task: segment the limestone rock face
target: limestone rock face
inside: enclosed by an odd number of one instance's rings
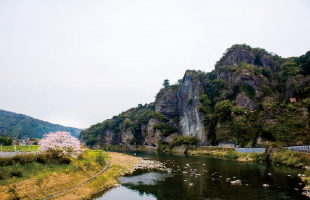
[[[114,145],[117,144],[121,141],[120,136],[122,135],[116,135],[114,132],[114,131],[108,129],[106,132],[105,137],[103,139],[104,142],[110,145]]]
[[[223,64],[223,66],[237,66],[242,62],[244,63],[253,65],[254,63],[254,59],[255,59],[252,53],[248,51],[241,49],[239,49],[229,54],[229,55],[226,59]]]
[[[154,146],[154,147],[156,146],[157,148],[157,144],[158,140],[162,138],[162,134],[160,130],[158,130],[154,131],[153,129],[154,125],[158,123],[158,120],[155,118],[153,118],[149,120],[146,130],[145,142],[150,146]]]
[[[291,82],[293,82],[291,78],[288,78],[286,82],[286,90],[287,94],[286,94],[288,98],[293,98],[294,96],[294,92],[293,83]]]
[[[255,94],[257,94],[261,86],[259,82],[260,81],[257,81],[255,77],[247,70],[243,70],[241,74],[237,76],[234,80],[234,84],[237,85],[244,84],[249,85],[255,90]]]
[[[264,68],[265,67],[269,67],[273,73],[274,72],[276,71],[276,67],[273,62],[271,58],[266,54],[264,54],[260,56],[260,61]]]
[[[178,115],[177,104],[177,90],[174,90],[170,88],[171,89],[166,90],[164,94],[159,98],[156,100],[155,105],[155,111],[160,113],[169,117],[177,116]]]
[[[219,74],[218,72],[218,77],[228,82],[232,82],[231,81],[233,78],[233,72],[220,72]]]
[[[238,94],[236,98],[236,102],[237,106],[245,108],[245,109],[254,110],[254,109],[257,104],[251,100],[247,96],[244,92],[242,92]]]
[[[200,140],[200,144],[207,144],[207,137],[204,128],[203,123],[202,125],[203,114],[199,112],[198,108],[200,104],[199,100],[200,96],[200,91],[203,90],[202,84],[198,81],[192,81],[191,79],[192,75],[187,74],[185,77],[184,83],[181,86],[179,90],[177,95],[178,101],[177,107],[179,112],[179,133],[182,135],[194,136],[197,135]]]
[[[130,139],[134,138],[134,134],[133,136],[131,129],[121,129],[121,141],[127,145],[128,146],[130,146]]]

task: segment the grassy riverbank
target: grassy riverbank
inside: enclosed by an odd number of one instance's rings
[[[117,182],[120,172],[131,170],[133,165],[140,162],[139,158],[116,153],[106,153],[101,150],[94,151],[88,150],[83,156],[78,159],[71,159],[71,164],[60,164],[58,160],[53,160],[52,162],[45,164],[40,163],[36,161],[24,164],[18,163],[8,166],[2,166],[0,170],[0,192],[1,200],[12,199],[40,199],[53,194],[60,192],[78,185],[95,176],[106,168],[106,164],[109,158],[111,162],[111,167],[103,174],[98,176],[90,182],[82,186],[72,190],[56,198],[57,199],[83,199],[87,198],[101,190],[112,186]]]
[[[188,154],[191,155],[207,155],[219,157],[233,158],[237,160],[237,161],[244,162],[261,161],[265,161],[266,158],[264,154],[262,153],[242,153],[236,152],[234,148],[230,148],[214,147],[200,147],[193,150],[188,150]]]

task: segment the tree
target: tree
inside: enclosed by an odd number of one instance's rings
[[[168,79],[165,79],[163,85],[166,89],[170,84]]]
[[[71,156],[75,158],[77,158],[78,155],[82,154],[84,150],[81,147],[80,141],[76,138],[72,136],[69,132],[57,131],[59,132],[51,132],[48,134],[44,135],[42,140],[39,141],[40,149],[44,152],[51,151],[58,154],[58,157]]]

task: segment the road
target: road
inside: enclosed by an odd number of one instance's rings
[[[21,155],[23,155],[33,153],[41,153],[39,151],[29,152],[22,152],[24,153],[20,152],[8,152],[0,151],[0,157],[12,157],[18,155],[16,154]]]

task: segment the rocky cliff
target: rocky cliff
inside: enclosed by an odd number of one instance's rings
[[[183,78],[175,85],[167,85],[158,92],[154,103],[140,105],[119,115],[92,126],[81,133],[81,138],[90,146],[108,144],[123,144],[132,148],[136,145],[146,145],[150,148],[162,148],[164,144],[171,149],[179,149],[175,146],[196,144],[203,145],[216,145],[219,141],[223,142],[236,143],[241,146],[255,146],[263,145],[269,142],[281,142],[287,144],[305,144],[310,142],[309,125],[310,93],[310,52],[299,57],[283,58],[259,48],[253,48],[247,45],[234,45],[227,49],[222,58],[216,63],[214,71],[206,73],[198,70],[187,70]]]

